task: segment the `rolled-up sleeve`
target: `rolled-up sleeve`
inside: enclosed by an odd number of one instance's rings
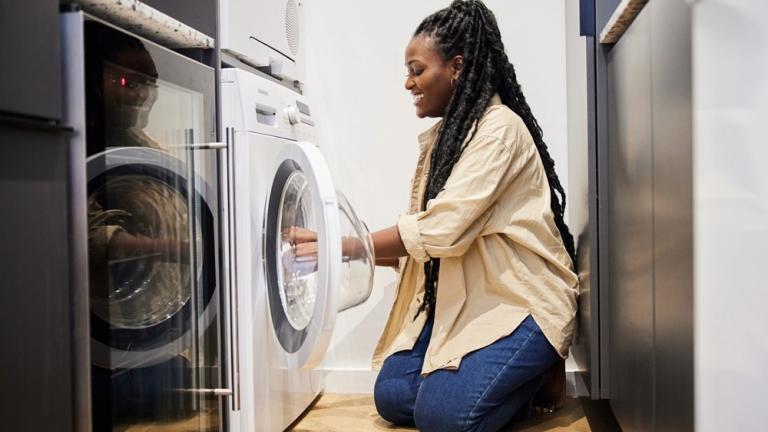
[[[428,202],[426,210],[413,214],[404,214],[399,217],[397,225],[406,250],[416,261],[424,262],[432,258],[450,257],[463,255],[475,239],[482,234],[488,220],[492,215],[493,204],[517,175],[530,161],[535,152],[532,142],[521,145],[518,139],[505,140],[492,136],[476,136],[468,145],[454,167],[442,191],[433,199]]]
[[[89,253],[92,257],[106,257],[108,250],[108,246],[112,239],[119,233],[125,231],[122,226],[114,223],[109,223],[110,219],[115,219],[118,217],[123,217],[130,216],[130,213],[120,210],[103,210],[100,204],[91,198],[88,203],[88,231]]]

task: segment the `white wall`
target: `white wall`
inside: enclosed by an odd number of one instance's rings
[[[567,199],[567,222],[576,243],[577,250],[588,246],[589,212],[588,189],[588,124],[587,101],[587,42],[585,37],[580,36],[580,2],[565,0],[566,17],[565,21],[567,105],[567,135],[568,179],[566,187]],[[581,294],[582,310],[588,305],[590,292],[589,277],[591,269],[587,258],[577,264],[581,285]],[[589,370],[589,364],[578,364],[575,356],[570,356],[567,360],[567,370],[585,372]],[[584,331],[578,331],[574,343],[574,353],[578,349],[575,345],[582,344],[582,350],[588,349],[589,340],[579,340],[579,335],[583,339],[585,335]],[[586,395],[586,391],[581,391],[581,381],[574,384],[577,390],[572,394],[581,396]]]
[[[579,2],[566,0],[566,32],[565,36],[566,46],[567,90],[566,96],[567,118],[567,146],[570,169],[567,173],[569,177],[566,188],[568,200],[569,214],[567,221],[574,237],[587,230],[588,218],[588,124],[587,101],[587,77],[586,38],[580,35],[580,17]]]
[[[370,2],[346,0],[305,0],[305,9],[306,93],[312,100],[318,122],[319,142],[330,163],[337,183],[372,230],[394,225],[398,215],[407,209],[408,183],[414,168],[418,150],[417,135],[435,121],[416,119],[408,92],[404,88],[404,50],[414,29],[424,17],[449,3],[435,0]],[[487,0],[486,4],[495,12],[510,59],[517,67],[519,81],[542,128],[566,191],[568,181],[567,160],[565,5],[562,0]],[[326,388],[330,392],[371,392],[374,375],[370,370],[370,358],[393,300],[395,273],[389,270],[378,269],[374,294],[366,304],[340,315],[331,348],[323,366],[331,372]]]
[[[765,274],[768,238],[768,147],[766,143],[765,123],[768,118],[768,29],[765,25],[768,3],[763,1],[731,0],[700,0],[693,5],[694,186],[694,251],[695,385],[696,431],[765,430],[768,419],[765,391],[768,386],[766,367],[768,352],[766,309],[768,302]]]

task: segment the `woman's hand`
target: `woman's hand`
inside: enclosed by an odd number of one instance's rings
[[[289,242],[294,245],[313,242],[317,243],[317,233],[311,230],[305,228],[293,226],[283,230],[282,235],[283,239]]]
[[[313,273],[318,270],[318,246],[317,242],[305,242],[298,244],[294,244],[288,258],[291,261],[283,264],[292,269],[291,272],[296,275],[302,277]]]
[[[318,254],[318,244],[315,240],[314,242],[307,242],[296,244],[294,246],[294,255],[297,259],[308,260],[314,258],[316,261]]]
[[[342,247],[342,260],[346,262],[351,260],[355,260],[366,257],[366,250],[364,244],[360,239],[353,237],[344,237],[341,239]],[[299,260],[314,258],[316,259],[318,252],[318,243],[315,241],[310,241],[306,242],[293,244],[294,252],[294,256]]]
[[[118,231],[110,241],[108,246],[110,255],[120,260],[137,259],[152,259],[161,262],[168,262],[189,263],[190,243],[188,240],[164,239],[153,238],[141,235],[134,235],[124,231]]]

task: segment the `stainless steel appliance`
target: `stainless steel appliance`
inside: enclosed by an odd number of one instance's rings
[[[229,393],[222,386],[221,325],[219,277],[220,151],[224,146],[212,142],[215,135],[214,70],[137,36],[77,11],[63,16],[69,87],[84,91],[83,103],[71,103],[70,116],[85,129],[87,196],[92,409],[94,430],[115,430],[161,422],[174,422],[188,430],[218,430],[221,426],[219,395]]]

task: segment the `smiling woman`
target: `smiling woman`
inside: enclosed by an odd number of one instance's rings
[[[565,196],[538,124],[519,86],[514,68],[508,61],[494,15],[481,1],[458,0],[421,21],[405,50],[406,90],[411,93],[417,116],[442,118],[437,124],[419,136],[420,154],[411,185],[409,209],[395,225],[372,234],[377,265],[399,264],[400,275],[393,307],[374,354],[374,367],[381,368],[373,391],[377,411],[387,422],[416,426],[423,431],[498,430],[514,419],[526,417],[549,368],[561,369],[573,335],[578,284],[573,262],[573,239],[563,219]],[[297,255],[313,255],[313,236],[294,232]]]
[[[417,116],[443,119],[419,137],[421,151],[412,183],[410,210],[392,227],[372,234],[378,259],[404,257],[394,306],[374,356],[374,366],[382,367],[373,392],[377,409],[383,418],[397,424],[414,424],[423,431],[498,430],[514,418],[526,417],[547,369],[562,370],[562,358],[567,355],[573,330],[578,284],[573,262],[573,239],[563,219],[566,198],[539,127],[518,84],[514,67],[509,63],[494,15],[481,1],[458,1],[422,20],[405,50],[406,88],[412,95]]]
[[[406,64],[408,72],[405,87],[413,96],[417,117],[442,117],[450,101],[454,84],[463,66],[463,57],[458,55],[446,60],[434,49],[433,42],[430,38],[420,35],[412,39],[406,49]]]

